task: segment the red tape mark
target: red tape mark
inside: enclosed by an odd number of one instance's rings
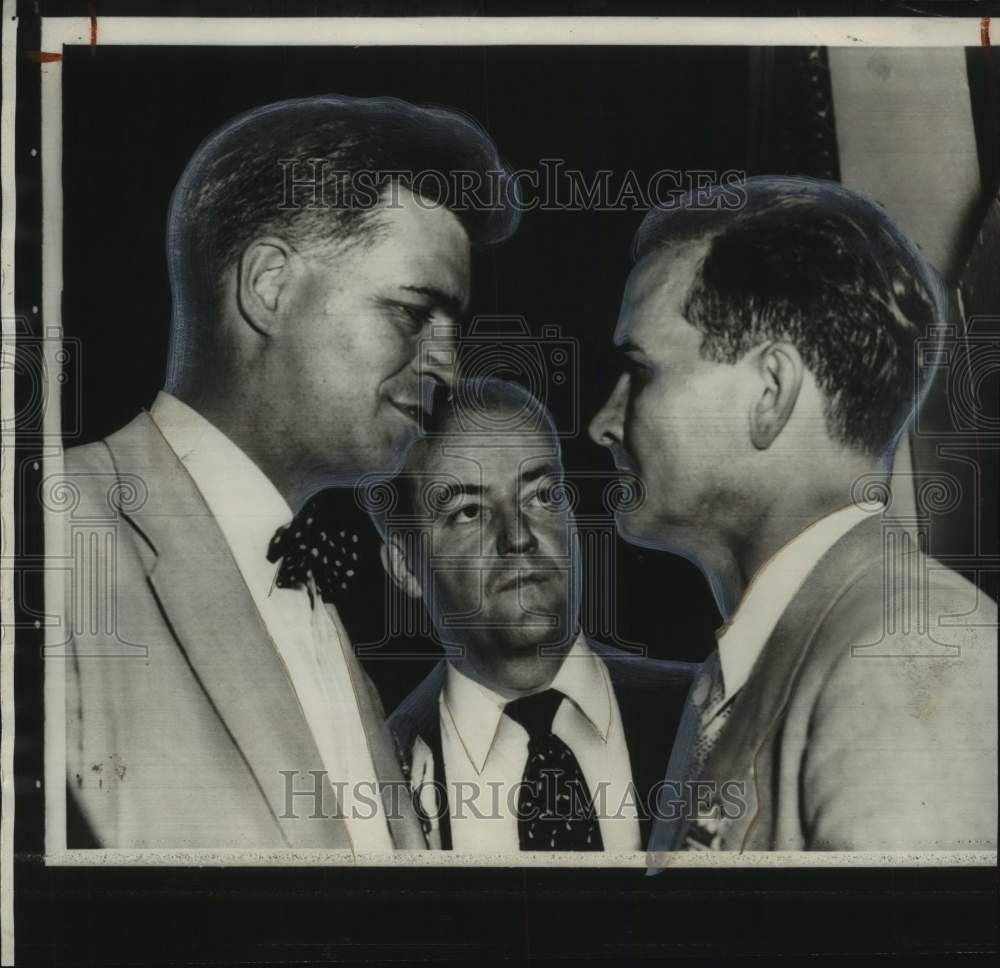
[[[981,46],[988,48],[991,47],[990,28],[991,17],[984,17],[981,19],[980,32]]]
[[[58,53],[43,51],[30,51],[25,53],[28,59],[37,63],[48,63],[61,61],[63,57],[62,53]]]

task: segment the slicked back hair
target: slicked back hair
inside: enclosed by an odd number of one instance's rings
[[[746,205],[739,211],[714,210],[690,195],[679,208],[651,210],[640,225],[634,244],[635,259],[656,258],[656,252],[695,242],[707,244],[683,304],[683,317],[704,335],[701,348],[704,358],[731,364],[767,340],[785,340],[795,345],[826,398],[825,411],[830,437],[865,454],[880,457],[892,447],[927,385],[916,364],[917,341],[934,336],[947,317],[947,295],[936,272],[875,201],[835,183],[800,177],[760,177],[746,180]]]
[[[284,101],[260,107],[234,118],[204,141],[191,158],[174,190],[168,215],[167,249],[173,304],[168,385],[181,381],[209,340],[225,272],[257,237],[275,235],[298,247],[329,243],[364,244],[377,234],[384,194],[395,185],[414,186],[423,201],[451,208],[474,244],[489,244],[510,237],[518,223],[516,187],[491,138],[474,120],[449,109],[416,106],[395,98],[361,98],[331,95]],[[484,188],[479,192],[452,192],[463,176]]]

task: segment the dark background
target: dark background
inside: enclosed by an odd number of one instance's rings
[[[15,908],[18,964],[254,964],[507,959],[661,959],[665,957],[812,956],[815,962],[880,955],[937,964],[950,952],[967,961],[997,948],[995,869],[675,870],[651,879],[637,871],[260,869],[54,869],[43,866],[42,693],[41,633],[32,624],[41,599],[42,522],[29,514],[16,539],[21,568],[15,677],[18,732],[16,749]],[[170,59],[147,47],[128,59],[121,50],[68,50],[65,67],[66,329],[87,340],[80,387],[83,440],[111,431],[151,401],[162,377],[168,304],[162,248],[163,217],[171,186],[198,140],[233,113],[263,101],[315,92],[386,93],[461,107],[481,120],[516,167],[551,153],[574,167],[729,167],[822,174],[831,159],[822,133],[797,124],[804,88],[797,68],[772,72],[785,131],[769,130],[753,62],[775,60],[775,51],[560,51],[526,64],[540,51],[390,52],[271,52],[269,70],[248,51],[179,51]],[[590,412],[606,386],[601,364],[627,265],[628,241],[640,215],[541,213],[527,216],[516,238],[475,266],[479,311],[521,313],[534,328],[553,322],[580,341],[583,400]],[[19,4],[21,53],[40,48],[36,15],[497,14],[880,15],[987,15],[996,11],[986,2],[887,2],[748,3],[743,0],[619,4],[604,0],[553,3],[423,2],[98,2],[43,0]],[[652,654],[696,657],[708,646],[715,617],[700,576],[683,563],[622,548],[622,611],[633,624],[622,637],[648,642]],[[38,145],[38,65],[25,57],[19,62],[17,311],[36,328],[30,306],[40,304],[40,201]],[[387,697],[424,666],[367,660]],[[607,467],[599,449],[584,441],[566,446],[569,467]],[[17,465],[29,467],[43,442],[27,433],[18,435]]]
[[[98,439],[126,424],[163,384],[170,305],[163,240],[167,206],[174,183],[199,142],[229,118],[251,107],[285,98],[332,92],[364,96],[387,95],[460,109],[483,123],[511,167],[539,170],[539,159],[556,159],[590,177],[609,168],[615,188],[632,169],[643,186],[656,170],[711,171],[746,170],[751,153],[748,102],[752,50],[737,48],[377,48],[343,49],[68,48],[64,65],[64,334],[81,341],[78,409],[74,392],[65,395],[64,427],[81,431],[71,443]],[[528,211],[512,240],[476,253],[471,315],[524,316],[534,337],[553,324],[575,344],[580,376],[574,394],[554,393],[549,400],[559,426],[580,428],[563,446],[568,473],[611,469],[607,453],[588,439],[585,427],[616,379],[608,349],[629,264],[630,239],[643,214],[639,204],[634,211]],[[698,660],[710,651],[719,617],[701,574],[686,560],[631,548],[618,540],[614,640],[647,648],[656,657]],[[415,660],[408,653],[429,651],[426,639],[385,634],[386,580],[376,556],[377,535],[366,518],[357,514],[349,493],[329,499],[330,514],[349,517],[367,541],[369,567],[358,595],[341,611],[389,710],[424,676],[433,659]],[[596,573],[591,584],[603,590],[612,578]]]

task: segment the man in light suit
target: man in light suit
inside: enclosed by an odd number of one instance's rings
[[[662,780],[695,665],[648,659],[587,638],[579,626],[581,563],[556,430],[543,406],[524,389],[505,381],[488,379],[458,384],[453,404],[434,414],[433,435],[414,443],[399,481],[400,505],[376,520],[384,536],[383,561],[393,581],[410,597],[423,600],[448,655],[391,715],[390,726],[425,824],[430,847],[499,856],[526,850],[641,851],[648,835],[650,792]]]
[[[676,760],[666,781],[705,784],[705,803],[691,815],[658,822],[650,850],[986,850],[996,846],[996,606],[968,580],[924,554],[913,528],[871,500],[874,491],[885,498],[895,445],[925,387],[917,361],[920,345],[934,349],[934,328],[944,322],[945,300],[934,272],[877,205],[835,184],[795,178],[749,179],[743,209],[727,212],[721,193],[690,197],[675,210],[651,212],[643,222],[615,336],[625,369],[591,427],[592,438],[612,449],[616,464],[643,478],[648,500],[617,520],[624,537],[638,544],[679,552],[697,561],[711,583],[727,623],[694,688],[678,742],[690,749],[686,764]],[[727,785],[745,790],[746,809],[727,809],[717,795]]]
[[[117,540],[74,579],[86,591],[110,572],[118,601],[113,629],[79,625],[66,665],[66,763],[70,808],[96,845],[107,847],[338,847],[360,852],[424,846],[408,797],[395,797],[401,779],[377,696],[358,663],[334,607],[324,606],[311,575],[284,567],[300,542],[288,524],[311,495],[328,485],[349,485],[368,472],[393,473],[416,432],[434,384],[449,383],[454,331],[468,300],[470,245],[504,239],[517,221],[510,207],[482,211],[447,195],[448,173],[503,172],[492,141],[474,122],[445,110],[418,108],[398,100],[327,96],[272,104],[233,119],[204,142],[188,164],[170,202],[167,243],[173,300],[168,377],[150,410],[104,440],[66,452],[65,472],[85,511],[118,511]],[[341,530],[322,549],[349,559],[355,536]]]

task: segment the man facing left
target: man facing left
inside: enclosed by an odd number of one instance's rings
[[[450,382],[449,336],[469,298],[470,245],[505,238],[516,224],[510,210],[480,214],[413,191],[407,173],[502,170],[493,142],[474,123],[444,110],[418,108],[397,100],[328,96],[273,104],[232,120],[202,144],[189,163],[171,199],[167,242],[173,301],[168,377],[155,402],[118,433],[65,454],[66,477],[80,490],[82,507],[105,508],[124,482],[140,481],[148,495],[139,507],[116,506],[120,521],[113,562],[102,558],[76,580],[87,587],[114,564],[117,606],[114,629],[75,635],[66,667],[67,781],[72,803],[96,844],[105,847],[335,847],[376,851],[421,846],[420,830],[407,803],[380,802],[373,792],[399,780],[377,696],[358,664],[334,607],[323,606],[311,580],[288,580],[276,560],[295,535],[282,530],[311,495],[326,485],[349,485],[366,473],[394,471],[414,437],[433,383]],[[320,813],[290,793],[321,782]],[[140,645],[145,654],[122,654],[121,642]],[[336,535],[348,552],[352,535]]]

